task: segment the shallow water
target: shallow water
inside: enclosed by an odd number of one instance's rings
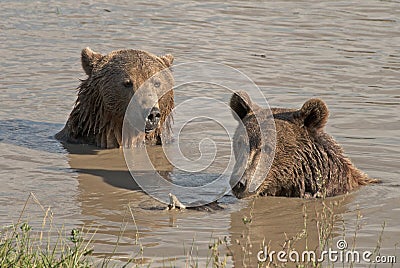
[[[364,250],[375,247],[384,221],[386,225],[383,235],[382,254],[394,254],[395,243],[400,242],[400,185],[399,181],[400,121],[399,113],[400,41],[400,3],[393,1],[315,1],[290,1],[267,3],[256,1],[242,2],[164,1],[141,2],[119,1],[115,4],[107,2],[3,1],[0,13],[0,100],[0,225],[7,225],[17,220],[29,193],[33,192],[44,207],[51,207],[55,223],[67,230],[84,225],[98,230],[93,240],[96,255],[113,252],[117,237],[121,236],[116,259],[123,261],[137,253],[136,227],[139,231],[140,243],[144,247],[143,258],[157,266],[172,263],[179,267],[186,264],[186,255],[193,243],[193,258],[204,265],[210,253],[208,246],[213,239],[226,237],[235,255],[227,260],[229,266],[252,267],[256,260],[256,252],[263,239],[278,250],[285,238],[284,233],[292,236],[303,228],[303,203],[308,207],[311,227],[316,211],[320,211],[319,201],[279,198],[261,198],[254,204],[248,201],[238,201],[228,196],[223,199],[224,210],[212,212],[185,211],[181,212],[160,211],[160,204],[139,190],[128,172],[122,150],[100,150],[87,146],[63,146],[51,137],[63,127],[76,98],[75,89],[85,76],[80,64],[80,50],[86,46],[103,53],[122,48],[142,49],[158,54],[173,53],[176,64],[194,61],[209,61],[229,65],[249,76],[261,89],[271,106],[300,107],[309,97],[321,97],[327,102],[331,113],[327,129],[342,145],[357,167],[374,177],[382,179],[382,184],[365,187],[346,197],[338,209],[339,220],[345,220],[349,243],[359,209],[363,215],[362,227],[357,236],[357,247]],[[190,92],[176,90],[176,103],[195,97],[209,97],[228,102],[226,92],[193,88]],[[23,217],[39,226],[44,214],[39,206],[30,201]],[[253,254],[244,259],[242,246],[251,240]],[[205,131],[218,140],[223,133],[217,126]],[[160,168],[179,179],[179,172],[161,164]],[[186,116],[197,116],[201,108],[218,109],[200,105]],[[196,158],[199,152],[196,144],[186,153]],[[229,155],[229,146],[221,146],[220,156]],[[252,224],[244,224],[242,218],[252,214]],[[189,126],[186,134],[195,136],[198,130]],[[132,209],[136,226],[127,210],[128,203]],[[236,126],[233,118],[227,118],[225,124]],[[315,244],[316,231],[310,229],[310,236]],[[126,231],[121,235],[121,227],[126,225]],[[207,179],[211,172],[199,177]],[[223,252],[230,251],[221,246]]]

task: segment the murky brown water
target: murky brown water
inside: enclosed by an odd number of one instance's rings
[[[0,226],[16,221],[29,192],[33,192],[45,207],[51,206],[56,224],[65,226],[66,231],[84,225],[98,229],[94,239],[95,254],[100,255],[113,251],[122,226],[127,225],[116,251],[117,259],[123,261],[139,252],[135,241],[136,226],[139,231],[145,261],[153,260],[154,267],[173,264],[179,267],[187,264],[185,255],[194,243],[193,256],[204,267],[209,255],[208,246],[213,239],[227,237],[235,256],[227,259],[228,266],[251,267],[256,261],[255,253],[263,239],[278,249],[284,238],[300,231],[303,225],[303,204],[308,204],[311,227],[320,201],[280,198],[261,198],[253,205],[248,201],[238,201],[231,197],[223,198],[225,210],[213,212],[171,212],[155,210],[160,204],[140,191],[128,174],[122,150],[98,150],[83,146],[65,148],[51,137],[63,126],[75,100],[75,90],[84,74],[80,66],[80,50],[87,46],[104,53],[121,48],[143,49],[158,54],[173,53],[176,63],[202,60],[227,64],[247,74],[262,90],[271,106],[300,107],[306,99],[315,96],[323,98],[329,106],[331,114],[327,129],[343,146],[357,166],[372,176],[382,178],[383,184],[366,187],[348,196],[338,210],[345,222],[349,239],[355,228],[357,208],[363,213],[362,228],[358,233],[357,246],[363,250],[374,248],[384,221],[386,226],[383,236],[382,254],[394,254],[395,243],[400,243],[400,185],[399,181],[400,121],[400,3],[393,1],[320,1],[263,3],[258,1],[242,3],[165,1],[139,2],[122,1],[114,4],[106,2],[75,2],[3,1],[1,9],[0,36]],[[24,217],[34,224],[40,224],[44,213],[31,202]],[[241,247],[249,240],[253,245],[253,254],[243,258]],[[194,92],[190,96],[223,97],[216,91]],[[242,218],[253,214],[252,224],[243,224]],[[137,227],[127,212],[128,203],[132,208]],[[176,96],[177,101],[182,101],[189,96],[182,92]],[[310,238],[316,243],[316,230],[310,230]]]

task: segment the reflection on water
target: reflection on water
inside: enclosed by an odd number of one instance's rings
[[[126,1],[108,2],[7,1],[2,3],[0,29],[0,100],[0,226],[16,221],[30,191],[46,206],[51,206],[56,220],[68,229],[81,225],[96,226],[98,230],[94,238],[95,255],[112,252],[122,226],[127,222],[126,230],[121,236],[117,254],[123,260],[137,253],[136,228],[140,231],[140,242],[144,247],[144,258],[154,261],[156,266],[163,266],[163,259],[167,259],[179,266],[184,265],[185,254],[193,244],[200,263],[205,263],[209,255],[208,244],[216,237],[226,237],[236,255],[228,258],[228,265],[253,267],[254,255],[247,260],[240,255],[242,248],[235,243],[250,239],[256,249],[264,238],[277,246],[284,238],[284,232],[292,236],[303,227],[302,208],[305,202],[310,206],[309,219],[312,227],[319,201],[277,198],[260,198],[254,205],[249,201],[238,201],[231,197],[225,197],[222,202],[226,209],[210,213],[194,211],[171,212],[159,210],[164,206],[140,191],[127,170],[121,150],[100,150],[87,146],[63,146],[51,137],[63,127],[75,100],[75,90],[84,74],[80,66],[80,50],[87,46],[105,53],[118,48],[137,48],[159,54],[172,53],[178,63],[203,60],[227,64],[245,73],[260,86],[271,106],[300,107],[308,97],[322,97],[332,113],[326,129],[344,146],[346,152],[360,169],[382,180],[382,184],[365,187],[350,196],[338,210],[340,220],[344,219],[349,234],[353,233],[358,207],[363,215],[363,223],[357,239],[360,249],[375,248],[382,222],[386,223],[382,246],[382,253],[392,254],[398,240],[400,215],[399,210],[400,193],[398,168],[400,145],[399,89],[400,55],[399,4],[393,1],[309,1],[307,7],[303,2],[289,1],[275,3],[254,1],[244,3],[228,2],[179,1],[131,2]],[[206,90],[199,87],[187,92],[177,90],[176,101],[180,102],[192,97],[210,97],[227,102],[226,94],[216,90]],[[30,205],[27,216],[31,222],[41,224],[42,210]],[[182,180],[186,177],[163,164],[163,175],[169,174],[171,179]],[[204,127],[204,132],[218,138],[223,134],[221,130]],[[252,225],[243,225],[243,215],[249,217],[250,211],[253,215]],[[218,153],[223,157],[230,154],[230,147],[223,147]],[[196,147],[186,152],[196,158],[198,151]],[[136,227],[127,209],[130,204],[136,223]],[[195,136],[198,130],[188,127],[187,131]],[[310,236],[315,244],[316,231],[310,231]],[[232,118],[226,118],[228,123],[237,124]],[[199,179],[208,179],[209,172]],[[193,117],[199,112],[193,109]]]

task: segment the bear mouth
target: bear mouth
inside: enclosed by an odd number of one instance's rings
[[[155,129],[156,128],[150,129],[146,128],[145,131],[146,134],[148,134],[154,131]]]
[[[145,121],[145,133],[149,133],[155,130],[158,126],[160,121],[160,117],[161,117],[160,111],[157,107],[153,107],[150,112]]]
[[[153,132],[158,126],[158,122],[151,122],[153,121],[146,120],[145,131],[146,134]]]

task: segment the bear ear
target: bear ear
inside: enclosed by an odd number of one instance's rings
[[[160,58],[167,67],[171,67],[174,60],[174,56],[171,54],[167,54],[165,55],[160,57]]]
[[[81,57],[82,67],[87,75],[90,75],[95,64],[99,61],[100,61],[103,56],[99,53],[95,52],[88,47],[87,47],[83,49],[81,53]]]
[[[319,130],[323,128],[326,124],[328,119],[329,113],[327,106],[321,99],[311,99],[306,102],[303,105],[299,112],[304,124],[307,128],[315,130]]]
[[[231,108],[237,115],[242,120],[246,115],[252,111],[252,104],[251,100],[249,96],[246,92],[242,91],[238,91],[233,94],[230,100],[230,106]]]

